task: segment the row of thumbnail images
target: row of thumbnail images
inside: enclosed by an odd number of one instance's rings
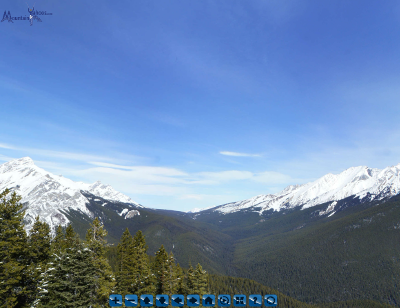
[[[192,294],[186,296],[186,305],[189,307],[195,307],[200,306],[200,302],[204,307],[214,307],[216,304],[216,300],[215,295],[209,294],[203,295],[200,301],[200,295]],[[185,303],[185,295],[176,294],[171,296],[171,301],[169,300],[169,296],[161,294],[162,295],[156,295],[155,305],[158,307],[166,307],[170,305],[174,307],[183,307]],[[232,305],[235,307],[245,307],[247,304],[247,299],[246,295],[241,294],[237,295],[234,295],[232,301],[230,295],[218,295],[217,302],[219,307],[228,307]],[[126,307],[136,307],[140,303],[141,307],[152,307],[154,304],[153,299],[153,295],[145,294],[139,297],[136,295],[125,295],[124,302]],[[252,307],[261,307],[263,300],[262,295],[249,295],[248,301],[248,305]],[[122,306],[123,300],[122,295],[118,294],[112,294],[109,298],[109,305],[112,307]],[[269,307],[276,307],[278,301],[276,295],[264,295],[264,306]]]

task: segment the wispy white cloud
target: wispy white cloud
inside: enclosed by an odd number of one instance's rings
[[[91,163],[94,162],[99,162],[103,161],[103,164],[107,164],[104,162],[112,163],[110,164],[120,161],[116,157],[104,156],[83,153],[63,151],[55,151],[46,149],[38,148],[24,147],[20,147],[8,144],[0,144],[0,148],[9,150],[13,150],[22,153],[22,156],[33,155],[50,158],[57,158],[65,160],[74,161],[78,161],[84,163],[99,164],[101,163]],[[130,155],[129,158],[132,159],[144,159],[141,157]]]
[[[0,148],[5,149],[12,149],[10,150],[16,149],[16,148],[10,145],[6,144],[4,144],[0,143]]]
[[[238,157],[260,157],[263,155],[259,154],[256,154],[242,153],[226,151],[220,151],[222,152],[218,152],[222,155]]]
[[[188,194],[180,196],[180,199],[187,199],[202,200],[204,199],[204,195],[198,194]]]
[[[10,156],[1,155],[0,153],[0,161],[4,161],[5,162],[15,159],[16,158],[8,157]]]
[[[56,174],[61,174],[76,181],[91,183],[99,180],[136,199],[140,196],[169,196],[178,200],[187,200],[191,204],[195,203],[200,205],[204,203],[217,205],[221,202],[236,201],[235,190],[228,191],[226,188],[244,184],[248,185],[265,184],[274,186],[293,184],[293,179],[288,175],[273,171],[253,172],[245,170],[224,170],[215,172],[188,172],[179,168],[164,166],[157,166],[126,164],[121,164],[115,159],[109,157],[69,152],[49,151],[41,149],[22,148],[1,144],[1,148],[9,150],[19,150],[25,154],[32,153],[45,159],[35,160],[38,166]],[[9,161],[11,157],[0,155],[0,160]],[[224,194],[215,194],[217,190]]]
[[[197,172],[189,173],[176,168],[145,166],[128,166],[113,164],[96,162],[98,167],[89,168],[77,170],[64,170],[76,178],[84,179],[89,182],[93,182],[97,180],[110,184],[118,190],[128,194],[153,195],[174,195],[178,198],[200,200],[205,195],[197,193],[204,187],[216,187],[235,182],[242,181],[272,185],[281,185],[292,184],[294,179],[287,175],[277,172],[268,171],[256,173],[248,171],[233,170],[229,170],[217,172]]]
[[[174,168],[164,167],[142,166],[127,166],[116,164],[107,163],[99,162],[88,162],[91,164],[106,168],[114,169],[119,169],[131,171],[137,173],[139,173],[141,177],[145,174],[151,174],[165,176],[187,176],[188,174],[178,169]]]

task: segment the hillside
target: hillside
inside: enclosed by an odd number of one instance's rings
[[[154,254],[162,244],[168,252],[172,253],[183,268],[200,262],[209,273],[237,277],[249,278],[302,302],[317,304],[342,301],[369,300],[399,306],[400,298],[398,289],[400,278],[400,196],[396,195],[399,184],[399,166],[390,167],[380,170],[363,167],[351,168],[338,175],[328,175],[308,184],[289,187],[277,195],[260,196],[247,200],[217,207],[198,212],[180,212],[145,208],[109,186],[98,183],[86,184],[53,175],[38,167],[28,157],[0,165],[0,187],[9,188],[21,195],[27,213],[24,220],[27,231],[37,215],[52,227],[71,223],[82,239],[94,217],[98,217],[108,231],[109,255],[111,263],[115,255],[113,248],[127,227],[133,235],[140,229],[145,234],[150,256]],[[279,207],[271,206],[272,202],[279,202]],[[325,203],[315,204],[316,200],[325,200]]]
[[[290,230],[283,230],[289,221],[293,221],[299,224],[302,220],[301,215],[310,215],[313,209],[308,209],[301,212],[295,211],[271,222],[263,231],[259,230],[258,235],[239,240],[235,244],[234,264],[239,276],[253,279],[259,282],[277,289],[286,294],[302,301],[315,303],[361,299],[370,299],[395,305],[399,305],[400,301],[399,283],[400,279],[400,196],[381,204],[372,204],[371,207],[358,212],[352,207],[338,219],[326,218],[318,222],[308,224],[304,222],[297,227]]]
[[[278,307],[293,308],[389,308],[393,306],[383,304],[370,300],[358,300],[343,302],[326,303],[317,305],[307,304],[294,299],[272,288],[268,287],[249,279],[239,278],[224,276],[210,275],[209,280],[209,289],[212,294],[228,294],[232,297],[236,294],[243,294],[247,296],[247,298],[252,294],[260,294],[264,296],[266,294],[274,294],[278,295]]]

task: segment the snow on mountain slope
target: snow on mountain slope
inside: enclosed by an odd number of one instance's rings
[[[88,184],[82,183],[80,182],[81,186],[80,186],[82,190],[86,190],[94,195],[98,196],[110,201],[114,201],[126,203],[133,204],[138,207],[142,207],[141,205],[135,202],[129,197],[119,192],[114,189],[109,185],[103,184],[99,181],[96,182],[92,184]]]
[[[398,165],[386,168],[382,170],[369,168],[364,166],[350,168],[337,175],[328,174],[313,182],[301,185],[295,185],[289,186],[279,193],[266,195],[261,195],[242,201],[225,204],[214,208],[214,210],[225,214],[235,212],[242,210],[248,210],[261,213],[267,210],[271,210],[279,211],[283,208],[292,208],[300,205],[303,209],[327,202],[340,200],[352,196],[363,198],[369,193],[371,195],[370,200],[379,199],[393,196],[400,193],[400,163]]]
[[[64,226],[68,224],[68,218],[61,212],[70,209],[79,211],[92,217],[92,213],[86,207],[88,200],[80,191],[87,191],[94,195],[110,201],[116,201],[130,204],[132,206],[143,207],[126,196],[115,190],[111,186],[96,182],[93,184],[87,184],[80,182],[75,182],[62,176],[54,175],[36,166],[31,158],[27,157],[15,160],[0,165],[0,192],[8,188],[22,196],[21,202],[27,204],[27,207],[25,219],[27,224],[25,229],[30,230],[36,216],[39,215],[40,218],[48,223],[52,229],[60,224]]]

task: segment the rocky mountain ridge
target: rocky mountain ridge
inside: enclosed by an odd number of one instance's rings
[[[356,167],[352,167],[336,175],[330,173],[320,178],[315,181],[300,185],[292,185],[287,187],[282,191],[276,194],[259,195],[243,201],[233,202],[208,209],[201,210],[197,209],[190,211],[190,213],[201,213],[207,211],[213,211],[227,214],[242,211],[249,211],[262,213],[269,210],[279,211],[283,209],[298,207],[305,209],[320,204],[328,202],[333,202],[326,214],[332,214],[334,211],[335,202],[352,196],[368,201],[378,200],[396,195],[400,192],[400,164],[394,166],[388,167],[382,170],[369,168],[365,166]]]
[[[26,208],[26,214],[25,218],[27,231],[30,229],[35,217],[39,215],[40,218],[48,223],[52,229],[59,225],[65,226],[70,222],[64,213],[72,209],[90,217],[94,216],[86,206],[90,200],[81,192],[87,192],[110,202],[119,202],[124,203],[133,210],[143,207],[127,196],[115,190],[109,185],[105,185],[98,181],[92,184],[88,184],[81,182],[75,182],[62,176],[52,174],[35,165],[32,159],[28,157],[14,160],[0,165],[0,192],[7,188],[22,196],[21,202],[25,204]],[[128,210],[120,215],[125,215],[129,212]]]

